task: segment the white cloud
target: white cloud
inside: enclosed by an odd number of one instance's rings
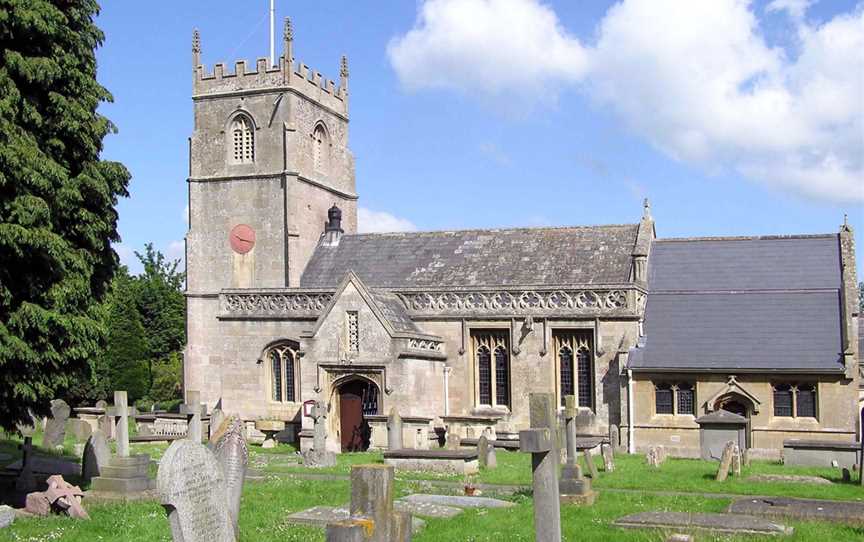
[[[672,0],[624,0],[611,7],[598,26],[595,45],[584,46],[562,28],[553,10],[537,0],[425,0],[412,31],[393,39],[387,49],[391,62],[404,85],[412,89],[443,87],[489,94],[534,93],[538,101],[548,100],[542,89],[583,82],[585,90],[597,103],[614,111],[630,129],[673,158],[702,166],[712,172],[731,170],[760,181],[810,197],[838,201],[864,201],[864,8],[860,7],[817,26],[803,20],[810,0],[773,0],[767,10],[789,12],[789,30],[796,35],[796,57],[779,47],[770,47],[761,32],[758,18],[748,0],[714,0],[703,2]]]
[[[166,259],[170,261],[177,260],[181,260],[181,266],[185,266],[185,241],[181,240],[176,240],[169,243],[165,253]]]
[[[554,11],[536,0],[429,0],[423,3],[413,29],[391,40],[387,48],[388,56],[403,85],[410,90],[429,88],[447,88],[488,95],[496,95],[517,93],[527,96],[553,91],[562,84],[576,82],[583,75],[585,64],[583,49],[577,40],[569,35],[560,24]]]
[[[361,207],[358,210],[358,229],[359,233],[391,232],[417,231],[417,227],[410,221],[406,219],[397,217],[389,213],[380,211],[374,211]]]

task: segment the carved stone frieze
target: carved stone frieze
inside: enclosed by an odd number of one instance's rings
[[[442,352],[443,342],[434,340],[424,339],[410,338],[408,345],[410,349],[434,352]]]
[[[327,292],[253,292],[227,292],[220,295],[223,315],[230,317],[252,316],[265,317],[317,317],[332,300],[334,294]]]

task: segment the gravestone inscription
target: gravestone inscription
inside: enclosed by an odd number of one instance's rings
[[[176,440],[168,448],[161,460],[157,476],[157,486],[161,504],[166,508],[174,542],[235,542],[236,538],[228,508],[224,475],[215,456],[208,448],[199,442],[188,440]]]
[[[236,537],[239,538],[239,515],[242,491],[248,464],[249,455],[248,446],[245,440],[243,422],[233,418],[233,423],[216,444],[214,452],[224,475],[225,480],[229,512]]]

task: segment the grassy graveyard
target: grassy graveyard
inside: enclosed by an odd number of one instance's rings
[[[713,481],[718,464],[696,460],[668,459],[660,469],[650,469],[642,456],[616,455],[614,473],[602,473],[602,461],[596,457],[601,473],[592,485],[601,493],[594,507],[562,506],[563,540],[661,541],[657,532],[622,530],[611,525],[620,516],[643,511],[723,512],[732,499],[702,494],[755,494],[843,500],[864,500],[864,487],[841,482],[837,469],[787,467],[775,462],[755,462],[739,476],[720,483]],[[345,478],[352,465],[383,462],[380,453],[342,454],[335,468],[312,470],[293,464],[295,448],[285,445],[267,451],[253,445],[250,451],[250,467],[265,475],[263,480],[246,483],[240,517],[242,540],[271,541],[324,541],[323,530],[289,524],[286,515],[318,505],[340,506],[349,502],[350,484]],[[421,473],[397,473],[397,497],[419,492],[453,493],[464,483],[526,486],[525,490],[494,496],[515,502],[515,508],[468,511],[453,519],[426,519],[426,528],[414,538],[419,542],[533,540],[533,512],[530,491],[530,457],[525,453],[498,451],[498,467],[466,480],[459,477]],[[0,541],[35,542],[60,540],[74,542],[109,541],[171,541],[168,524],[162,507],[153,501],[121,504],[86,503],[91,521],[77,521],[62,517],[20,519],[0,533]],[[786,540],[864,540],[864,528],[817,522],[784,521],[795,528],[795,535]],[[795,474],[825,477],[834,482],[830,485],[746,481],[752,474]],[[163,444],[132,444],[132,453],[147,453],[158,459],[167,447]],[[0,441],[0,452],[17,458],[19,440],[8,436]],[[696,540],[761,540],[757,538],[715,537],[704,535]],[[303,474],[330,475],[328,479],[304,479]],[[487,488],[484,495],[495,494],[494,488]],[[670,495],[670,491],[691,493],[686,495]],[[437,486],[436,482],[450,483],[448,487]]]

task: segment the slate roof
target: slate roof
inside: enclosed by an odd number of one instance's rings
[[[837,235],[820,236],[659,240],[654,243],[649,261],[649,293],[646,307],[642,345],[631,350],[628,364],[633,370],[759,371],[842,372],[840,306],[841,269]]]
[[[300,286],[307,288],[324,288],[336,286],[349,270],[353,270],[371,288],[423,288],[580,285],[625,283],[629,281],[631,258],[639,225],[622,225],[554,228],[504,229],[344,235],[337,247],[318,246],[301,278]]]
[[[411,319],[406,312],[404,304],[393,294],[379,290],[370,292],[381,311],[383,315],[391,324],[396,332],[415,333],[423,333]]]

